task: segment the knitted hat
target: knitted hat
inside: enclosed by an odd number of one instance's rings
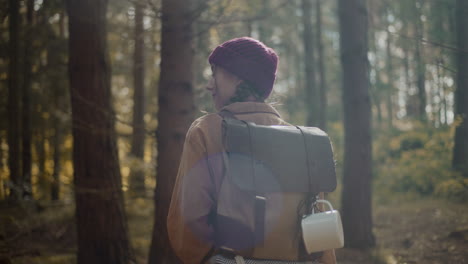
[[[262,97],[267,98],[271,93],[276,76],[278,57],[274,50],[268,47],[260,41],[247,37],[243,37],[230,40],[218,46],[211,54],[208,59],[210,64],[214,64],[221,67],[245,81],[252,83]]]

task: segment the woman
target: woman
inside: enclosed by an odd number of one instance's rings
[[[223,180],[223,174],[221,124],[222,118],[218,113],[206,115],[194,121],[187,134],[167,221],[169,237],[174,251],[184,263],[205,263],[215,254],[224,254],[227,249],[221,249],[218,243],[221,232],[226,230],[216,230],[215,224],[217,213],[218,196],[221,190],[233,192],[231,196],[237,198],[229,202],[235,203],[239,208],[248,206],[249,200],[237,190],[228,186]],[[231,113],[238,119],[252,122],[263,125],[288,125],[273,107],[263,102],[271,93],[276,76],[278,57],[274,50],[254,39],[245,37],[230,40],[217,47],[209,57],[213,75],[206,89],[211,93],[215,107],[219,111],[227,111]],[[268,242],[261,246],[254,245],[234,253],[239,254],[246,258],[260,256],[266,259],[277,259],[294,261],[312,259],[308,256],[300,257],[300,243],[293,234],[288,233],[296,223],[286,221],[280,226],[274,228],[267,236],[267,240],[284,240],[288,242],[278,247],[270,246]],[[322,263],[336,263],[333,250],[324,252],[318,260]],[[239,233],[248,232],[239,225],[235,232]],[[281,212],[282,216],[296,213],[292,212]]]

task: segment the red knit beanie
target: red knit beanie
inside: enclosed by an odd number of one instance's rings
[[[230,40],[218,46],[211,54],[208,59],[210,64],[214,64],[221,67],[245,81],[252,83],[259,93],[264,99],[270,95],[275,80],[278,61],[278,57],[274,50],[268,47],[260,41],[247,37],[242,37]]]

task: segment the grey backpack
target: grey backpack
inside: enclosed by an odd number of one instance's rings
[[[281,249],[291,244],[289,240],[295,239],[292,229],[282,230],[280,225],[291,226],[293,222],[297,222],[300,213],[295,213],[307,197],[314,199],[321,192],[333,192],[337,186],[332,146],[328,136],[324,131],[314,127],[282,126],[265,126],[236,119],[232,113],[223,111],[219,113],[223,117],[222,126],[224,177],[224,182],[218,195],[216,223],[216,246],[225,250],[232,251],[248,257],[274,259],[291,257],[281,255]],[[287,234],[276,238],[274,232]]]

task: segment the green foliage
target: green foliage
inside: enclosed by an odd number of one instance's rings
[[[463,178],[458,175],[458,176],[452,179],[446,180],[440,183],[436,186],[435,193],[438,196],[444,197],[449,199],[452,200],[463,202],[468,200],[468,179],[464,178]]]
[[[375,185],[377,193],[390,197],[393,192],[406,193],[411,193],[423,196],[429,196],[433,195],[459,201],[465,200],[468,196],[468,180],[462,178],[460,174],[452,169],[451,165],[453,145],[453,127],[436,128],[424,126],[419,124],[409,131],[394,131],[382,133],[378,136],[374,142],[374,167],[376,175]]]

